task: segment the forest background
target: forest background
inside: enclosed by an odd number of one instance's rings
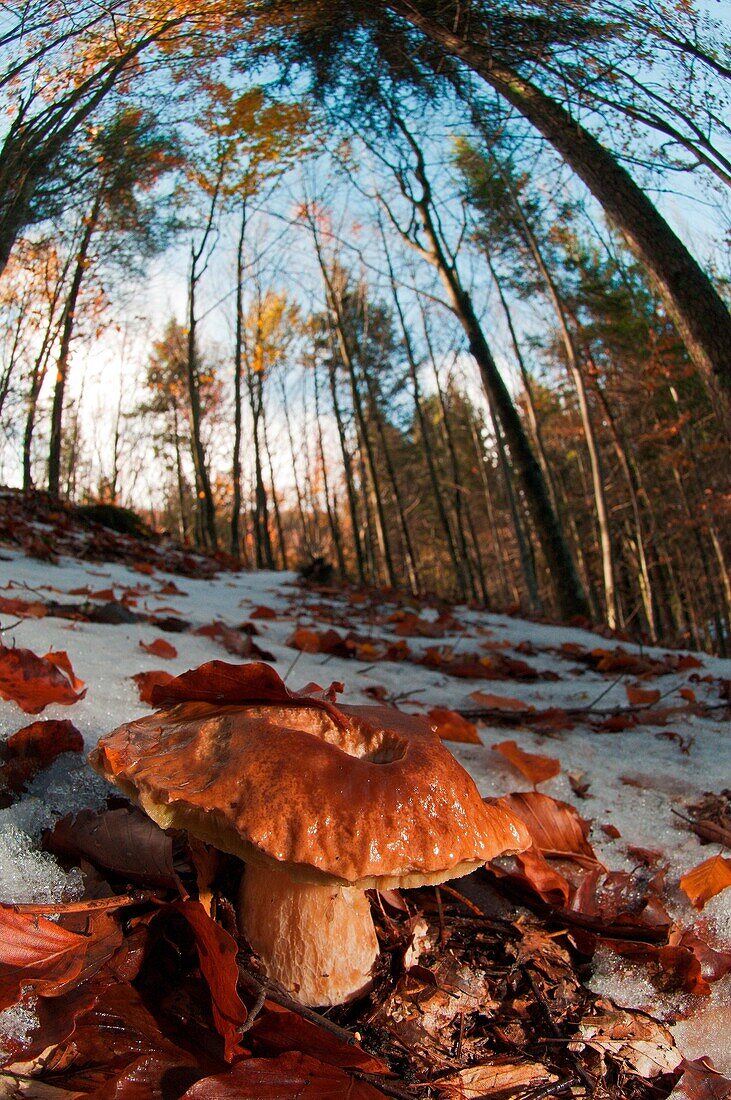
[[[731,642],[729,479],[731,324],[729,313],[730,57],[724,4],[651,3],[317,2],[32,2],[0,12],[2,151],[0,159],[0,477],[10,485],[135,509],[156,527],[251,566],[289,568],[322,555],[342,577],[360,583],[597,623],[640,637],[727,653]]]

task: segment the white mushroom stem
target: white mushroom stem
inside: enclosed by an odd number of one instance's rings
[[[238,913],[240,929],[263,962],[267,975],[285,988],[301,1003],[308,1006],[327,1006],[343,1003],[366,991],[371,981],[372,966],[378,954],[378,943],[367,897],[362,890],[331,885],[314,885],[294,881],[285,871],[270,865],[247,864],[240,888]]]

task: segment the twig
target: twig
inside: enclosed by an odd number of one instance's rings
[[[368,1073],[364,1071],[351,1068],[347,1068],[346,1072],[351,1076],[374,1085],[380,1091],[399,1100],[415,1100],[414,1093],[400,1088],[384,1080],[381,1075]]]
[[[285,684],[289,676],[302,656],[303,650],[299,650],[287,669],[283,677],[283,681]]]
[[[298,1015],[340,1039],[349,1046],[357,1046],[357,1041],[351,1033],[310,1008],[300,1004],[275,984],[269,981],[259,979],[239,962],[239,977],[246,988],[258,995],[263,991],[266,998]]]
[[[247,1016],[246,1020],[239,1030],[239,1034],[244,1034],[250,1030],[263,1007],[267,998],[266,990],[262,987],[256,997],[253,1007],[247,1010]]]
[[[535,997],[544,1018],[553,1036],[560,1038],[560,1031],[552,1016],[549,1005],[534,979],[529,969],[525,966],[520,966],[521,971],[528,982]],[[570,1052],[575,1065],[576,1072],[592,1094],[597,1082],[581,1066],[575,1053]]]
[[[580,1076],[574,1075],[562,1081],[538,1088],[525,1096],[524,1100],[547,1100],[557,1094],[567,1091],[580,1082]]]
[[[624,677],[624,673],[622,673],[613,681],[587,706],[586,710],[592,710],[600,700],[606,696],[610,691],[622,681]]]

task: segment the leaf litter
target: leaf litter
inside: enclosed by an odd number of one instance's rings
[[[517,635],[518,624],[492,619],[506,634],[481,654],[466,640],[480,638],[481,622],[463,609],[390,610],[383,594],[286,591],[272,574],[253,588],[246,614],[260,623],[273,656],[286,670],[292,625],[323,635],[338,626],[340,639],[302,649],[302,678],[323,679],[319,663],[348,661],[350,687],[369,695],[358,664],[377,663],[379,697],[430,710],[446,702],[442,733],[464,737],[454,748],[468,768],[495,755],[468,715],[475,703],[500,714],[493,726],[509,725],[528,781],[585,801],[596,828],[568,802],[533,790],[505,796],[533,831],[534,848],[449,886],[373,897],[383,959],[374,988],[364,1000],[320,1014],[301,1009],[268,982],[234,926],[235,860],[192,851],[182,836],[165,834],[115,794],[107,806],[53,819],[37,858],[52,860],[57,885],[29,903],[1,907],[0,988],[6,991],[5,1085],[26,1096],[308,1096],[515,1097],[573,1096],[710,1098],[729,1095],[730,1084],[692,1040],[694,1012],[704,999],[710,1021],[729,980],[731,954],[718,939],[721,890],[695,921],[663,852],[653,852],[645,832],[601,818],[602,770],[574,760],[575,740],[556,753],[531,752],[545,737],[563,739],[573,726],[626,728],[634,738],[643,726],[685,716],[695,736],[708,716],[723,715],[723,679],[704,671],[709,658],[601,646]],[[701,792],[675,804],[686,819],[673,826],[716,848],[709,860],[684,858],[685,878],[698,864],[726,868],[727,796]],[[611,997],[591,980],[592,966],[608,958],[642,976],[650,999],[677,1007],[663,1020]],[[221,642],[236,656],[246,656],[253,629],[225,623],[227,595],[209,630],[176,629],[186,643],[174,671],[211,656],[200,647]],[[605,707],[574,705],[578,692],[560,694],[562,652],[578,675],[618,679]],[[20,737],[27,758],[38,752],[41,780],[57,704],[91,709],[69,661],[53,664],[78,701],[55,701],[41,741]],[[90,741],[121,719],[140,713],[134,685],[122,692],[119,672],[108,718],[76,721]],[[130,631],[135,644],[148,640],[121,617],[104,625],[72,619],[49,634],[57,651],[65,648],[60,629]],[[520,696],[458,691],[449,682],[504,677],[525,688]],[[106,586],[127,605],[150,597],[116,564]],[[162,701],[174,672],[136,675],[143,705]],[[48,600],[35,590],[23,625],[32,640],[56,617],[40,612]],[[36,780],[9,786],[10,808],[28,816]],[[505,795],[517,774],[506,759],[484,793]],[[98,691],[115,658],[109,653],[94,677],[82,661],[89,690]],[[164,593],[150,561],[135,581]],[[195,582],[182,581],[164,594],[189,597]],[[688,1037],[686,1062],[675,1045],[673,1031]],[[403,691],[403,663],[414,669],[411,691]],[[228,686],[218,673],[211,692],[224,698]],[[666,742],[681,757],[698,751],[685,729],[687,753]],[[572,781],[560,765],[582,769]],[[657,786],[636,789],[645,800]],[[639,839],[633,849],[619,834]],[[35,562],[36,590],[43,562]]]

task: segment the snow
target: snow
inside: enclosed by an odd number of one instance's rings
[[[601,697],[601,708],[626,705],[625,684],[636,682],[634,676],[607,677],[562,654],[545,650],[569,642],[612,649],[616,644],[589,632],[457,608],[458,629],[443,639],[407,638],[415,654],[437,644],[451,643],[459,653],[478,652],[483,641],[506,643],[509,655],[517,644],[528,640],[540,651],[534,655],[515,654],[537,669],[555,671],[561,679],[501,682],[460,680],[409,662],[363,662],[295,651],[284,644],[296,625],[333,626],[344,634],[350,626],[362,636],[397,639],[391,623],[369,623],[364,609],[343,599],[301,590],[292,573],[254,572],[222,573],[214,580],[165,575],[144,576],[121,564],[91,564],[64,558],[56,566],[5,550],[0,566],[0,585],[8,596],[78,602],[85,598],[68,594],[79,587],[141,590],[135,611],[176,614],[196,627],[219,619],[236,627],[261,603],[277,611],[277,619],[257,621],[259,645],[273,653],[277,669],[294,688],[307,682],[345,681],[344,702],[371,702],[364,689],[380,684],[404,709],[418,711],[435,705],[475,708],[468,694],[476,689],[517,697],[540,708],[587,706]],[[668,727],[693,741],[687,754],[657,726],[644,725],[619,733],[596,733],[584,724],[550,735],[519,728],[478,726],[484,744],[450,746],[486,796],[530,787],[490,746],[509,737],[526,750],[558,757],[563,771],[540,787],[544,793],[571,803],[594,823],[590,838],[602,860],[613,869],[631,869],[637,862],[626,845],[659,850],[668,865],[670,913],[686,927],[699,918],[676,885],[681,875],[717,850],[703,846],[674,813],[707,792],[728,786],[731,775],[731,737],[713,712],[709,718],[683,714]],[[88,684],[87,697],[72,707],[49,706],[43,718],[70,718],[82,733],[89,749],[102,734],[150,709],[140,703],[132,674],[161,667],[175,675],[210,659],[234,660],[212,639],[187,633],[164,633],[148,623],[108,625],[51,618],[22,620],[3,634],[3,641],[40,652],[66,649],[76,673]],[[15,805],[0,811],[0,901],[70,897],[79,885],[35,845],[42,829],[66,812],[103,804],[106,788],[78,756],[69,753],[40,775]],[[712,998],[690,1006],[692,1015],[675,1026],[676,1039],[689,1058],[709,1053],[719,1069],[731,1072],[729,1042],[713,1035],[731,1034],[730,981],[716,983]],[[689,1005],[670,998],[661,1003],[639,968],[597,954],[593,986],[623,1005],[640,1006],[668,1018]],[[663,692],[663,706],[681,703],[679,688],[691,686],[700,702],[718,703],[718,683],[705,683],[690,672],[676,672],[647,682]],[[703,914],[714,944],[731,948],[731,890],[709,902]],[[0,740],[32,721],[14,703],[0,703]],[[139,643],[163,637],[178,649],[178,658],[165,661],[144,652]],[[703,654],[700,676],[731,678],[731,663]],[[581,773],[590,786],[583,800],[573,793],[567,772]],[[184,594],[164,595],[159,590],[170,579]],[[600,827],[611,822],[622,836],[612,841]],[[645,655],[661,657],[666,649],[644,649]],[[638,652],[636,645],[621,643],[625,651]]]

